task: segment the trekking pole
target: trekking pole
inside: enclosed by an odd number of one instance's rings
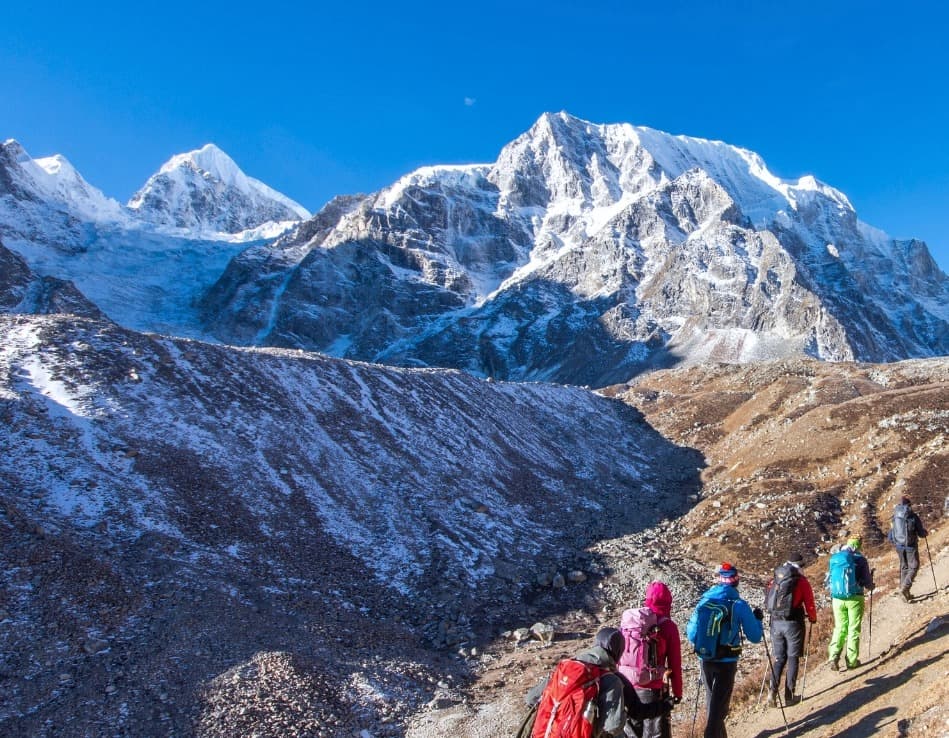
[[[785,735],[788,735],[789,731],[789,727],[787,721],[784,706],[784,702],[780,695],[776,692],[775,694],[777,703],[780,707],[785,728]],[[767,657],[771,673],[774,674],[774,668],[767,642],[767,638],[763,633],[762,641],[764,644]]]
[[[808,658],[809,654],[811,637],[813,632],[814,624],[811,622],[805,646],[804,659],[801,688],[800,702],[803,703],[805,696],[806,679]]]
[[[759,695],[758,699],[757,706],[760,706],[761,700],[763,696],[763,692],[766,681],[768,677],[768,672],[763,670],[762,683],[759,691]],[[764,633],[762,635],[764,638]]]
[[[933,561],[931,555],[930,549],[928,543],[928,537],[923,539],[926,544],[927,554],[929,558],[931,570],[934,582],[935,590],[938,594],[938,585],[935,572]]]
[[[699,696],[701,684],[701,669],[702,663],[700,658],[699,661],[695,692],[695,701],[693,719],[690,734],[690,738],[694,738],[695,726],[697,718],[699,700]]]
[[[759,707],[763,696],[763,692],[765,684],[768,674],[766,670],[763,670],[762,680],[757,703]]]
[[[870,589],[869,608],[868,639],[867,640],[867,660],[869,661],[871,658],[872,630],[873,591],[873,588]],[[871,569],[871,582],[873,581],[875,569]]]

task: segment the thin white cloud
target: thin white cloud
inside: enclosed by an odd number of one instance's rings
[[[464,104],[469,107],[474,106],[476,102],[477,102],[475,98],[466,96],[464,99]]]

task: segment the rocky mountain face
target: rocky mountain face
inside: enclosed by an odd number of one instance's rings
[[[628,405],[575,388],[486,382],[457,371],[384,368],[286,350],[247,350],[134,333],[95,315],[22,312],[39,279],[8,251],[0,251],[9,269],[0,303],[21,311],[0,313],[0,528],[4,567],[0,592],[0,732],[23,735],[148,734],[159,724],[163,734],[233,735],[239,726],[290,725],[297,734],[332,735],[371,725],[375,735],[398,735],[401,722],[443,683],[455,690],[468,664],[445,653],[492,638],[561,574],[561,603],[580,603],[604,571],[585,543],[650,526],[683,506],[698,477],[695,456],[667,444]],[[305,690],[299,712],[270,704],[277,717],[244,717],[249,702],[225,695],[256,693],[277,668],[288,682],[271,688]]]
[[[176,156],[164,164],[129,201],[128,206],[137,216],[150,223],[201,232],[236,233],[257,227],[267,222],[295,221],[308,218],[310,213],[303,207],[259,181],[245,175],[230,157],[213,144],[208,144],[198,150]]]
[[[704,361],[742,362],[805,355],[827,360],[885,361],[945,354],[949,346],[949,284],[920,241],[896,242],[860,222],[845,195],[808,177],[791,183],[774,178],[757,155],[728,145],[623,125],[598,126],[560,113],[544,116],[490,165],[424,168],[369,197],[336,200],[293,234],[239,253],[203,301],[207,328],[224,341],[315,349],[333,355],[394,364],[458,367],[478,375],[597,385],[623,380],[649,367]]]
[[[15,140],[0,144],[0,237],[6,247],[24,259],[39,277],[72,282],[110,318],[129,328],[190,336],[200,335],[197,303],[210,284],[217,280],[231,258],[249,245],[283,232],[308,214],[289,199],[243,174],[223,152],[212,146],[173,158],[137,195],[132,207],[124,207],[87,183],[61,155],[33,160]],[[161,204],[151,204],[160,190],[168,196]]]

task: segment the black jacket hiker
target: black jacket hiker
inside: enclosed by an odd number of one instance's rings
[[[928,533],[923,526],[919,517],[912,509],[910,499],[904,496],[894,510],[891,529],[888,535],[888,540],[896,546],[900,564],[900,593],[907,602],[911,601],[910,590],[919,568],[918,539],[927,537]]]

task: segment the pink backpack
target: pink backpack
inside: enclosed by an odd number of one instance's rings
[[[618,663],[619,671],[634,685],[643,685],[662,680],[664,676],[664,669],[659,663],[658,644],[660,624],[668,618],[658,616],[648,607],[626,609],[621,620],[621,628],[626,644]]]

